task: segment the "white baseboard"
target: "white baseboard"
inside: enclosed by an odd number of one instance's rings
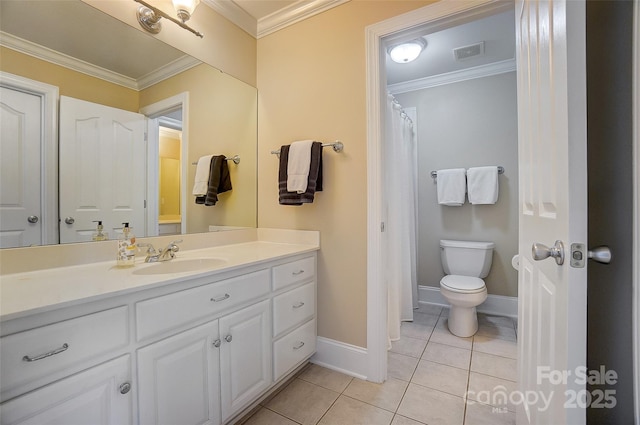
[[[488,295],[487,300],[477,307],[478,312],[493,314],[502,316],[517,317],[518,307],[517,297],[513,297],[497,295]],[[419,303],[425,303],[446,306],[450,305],[440,292],[440,288],[420,285],[418,288],[418,295]]]
[[[367,380],[367,367],[368,363],[367,350],[364,348],[322,337],[317,337],[317,343],[316,352],[310,361],[315,364],[361,379]]]

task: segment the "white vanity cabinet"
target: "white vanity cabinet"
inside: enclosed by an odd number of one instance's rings
[[[221,425],[235,420],[276,385],[314,354],[316,345],[316,253],[307,251],[300,254],[282,255],[270,260],[260,259],[243,266],[214,273],[200,272],[156,286],[152,285],[128,294],[121,294],[2,322],[0,345],[1,389],[0,424],[98,424],[183,425],[198,424]]]

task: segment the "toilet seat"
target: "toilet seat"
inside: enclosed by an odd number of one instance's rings
[[[483,280],[477,277],[454,275],[445,275],[440,282],[441,286],[451,291],[461,293],[477,293],[486,290],[485,283]]]

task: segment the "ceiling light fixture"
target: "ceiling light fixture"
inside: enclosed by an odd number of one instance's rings
[[[397,63],[406,63],[410,62],[414,60],[419,56],[426,46],[426,41],[421,38],[413,40],[399,44],[389,47],[388,52],[392,60]]]
[[[147,31],[153,34],[159,33],[161,29],[161,18],[165,18],[171,21],[201,38],[203,38],[203,34],[184,24],[191,16],[200,0],[172,0],[176,13],[180,20],[176,19],[159,9],[158,9],[142,0],[134,0],[142,5],[137,10],[137,19],[141,26]]]

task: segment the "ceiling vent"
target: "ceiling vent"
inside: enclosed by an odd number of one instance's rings
[[[484,54],[484,41],[478,43],[453,49],[454,56],[456,60],[460,61],[469,59],[474,57],[483,56]]]

